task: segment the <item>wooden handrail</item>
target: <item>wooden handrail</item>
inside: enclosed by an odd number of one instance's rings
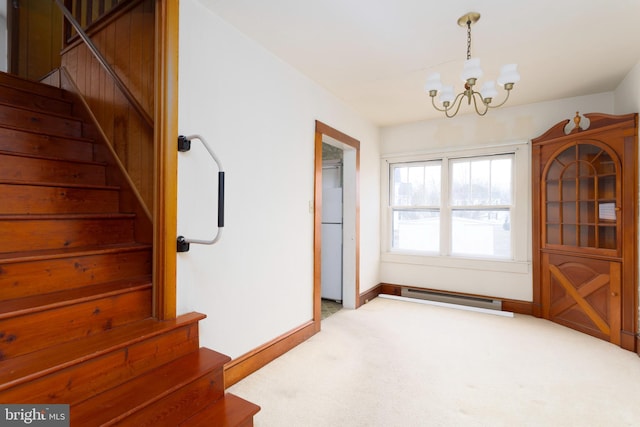
[[[118,76],[113,69],[99,51],[85,32],[72,14],[62,2],[62,0],[54,0],[61,10],[64,15],[101,65],[114,81],[116,85],[124,95],[126,99],[130,102],[136,112],[140,115],[143,120],[150,128],[154,127],[153,118],[146,112],[142,106]]]

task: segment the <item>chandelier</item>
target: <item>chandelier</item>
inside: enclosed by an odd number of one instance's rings
[[[479,58],[471,58],[471,26],[480,19],[480,14],[476,12],[469,12],[458,19],[458,26],[467,27],[467,57],[461,75],[465,90],[455,95],[453,86],[443,86],[439,73],[434,73],[429,76],[425,85],[425,89],[430,95],[433,107],[437,110],[443,112],[450,118],[457,114],[464,99],[471,105],[472,101],[477,115],[484,116],[490,108],[496,108],[505,104],[515,83],[521,79],[517,69],[517,64],[508,64],[503,66],[497,81],[506,91],[506,97],[500,104],[490,105],[497,93],[494,81],[485,82],[479,92],[474,89],[478,79],[483,75]],[[436,106],[435,97],[439,93],[439,101],[443,107]]]

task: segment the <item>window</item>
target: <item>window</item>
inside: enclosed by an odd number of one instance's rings
[[[453,159],[449,160],[450,174],[450,195],[449,199],[451,222],[451,254],[496,258],[512,258],[511,240],[512,180],[513,155],[501,155],[497,156],[461,159]]]
[[[393,202],[393,247],[411,250],[435,252],[439,252],[439,241],[438,237],[440,224],[441,184],[441,161],[430,161],[421,163],[394,165],[392,169],[393,182],[392,186],[393,190],[392,198]]]
[[[453,155],[425,160],[389,163],[389,198],[390,248],[391,252],[429,255],[509,260],[514,259],[512,224],[515,209],[514,186],[515,153],[467,156]]]

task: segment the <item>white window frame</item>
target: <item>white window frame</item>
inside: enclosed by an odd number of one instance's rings
[[[394,209],[408,211],[437,211],[439,216],[439,224],[442,220],[443,205],[442,201],[444,197],[442,193],[443,186],[442,182],[443,170],[442,159],[431,159],[431,160],[412,162],[397,162],[389,163],[389,173],[393,165],[402,167],[425,166],[429,163],[436,162],[439,164],[440,168],[441,191],[440,198],[438,205],[427,204],[423,205],[410,205],[406,206],[400,205],[393,205],[389,202],[390,216],[390,233],[393,233],[393,215]],[[441,250],[442,240],[438,243],[439,250],[437,252],[433,251],[420,251],[417,253],[430,253],[437,256]],[[389,175],[389,197],[391,197],[393,190],[391,187],[391,175]],[[395,252],[399,250],[392,248],[393,244],[393,237],[391,234],[390,241],[390,250]],[[414,252],[416,251],[402,250],[405,252]],[[439,229],[442,229],[441,224]]]
[[[381,226],[381,261],[387,262],[457,268],[464,268],[521,273],[529,273],[531,223],[530,180],[530,147],[528,142],[500,144],[481,147],[471,147],[406,154],[383,155],[381,165],[381,201],[382,205]],[[451,226],[450,222],[451,208],[444,200],[448,200],[450,175],[449,160],[467,157],[487,157],[502,154],[513,154],[512,176],[511,235],[511,259],[451,255]],[[424,162],[440,159],[442,170],[442,200],[440,212],[441,229],[440,236],[440,254],[404,250],[392,249],[393,211],[390,201],[391,193],[391,164],[404,164]]]

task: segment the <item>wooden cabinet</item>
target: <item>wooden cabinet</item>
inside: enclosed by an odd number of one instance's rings
[[[629,350],[635,350],[638,318],[637,251],[637,199],[638,189],[637,114],[617,116],[593,113],[584,115],[589,122],[584,125],[578,113],[574,119],[573,129],[566,132],[570,119],[560,122],[539,137],[532,140],[533,250],[534,314],[611,342]]]

